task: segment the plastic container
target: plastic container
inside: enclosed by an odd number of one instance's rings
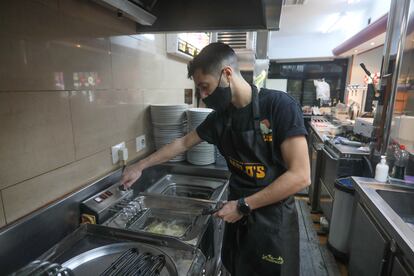
[[[389,166],[387,165],[386,160],[386,156],[381,156],[381,159],[379,163],[377,164],[375,172],[375,179],[380,182],[386,182],[388,177]]]
[[[404,180],[405,174],[405,169],[408,163],[409,157],[409,153],[405,150],[405,146],[404,145],[400,145],[399,149],[397,149],[394,153],[395,162],[394,163],[393,174],[392,174],[394,178],[400,179]]]

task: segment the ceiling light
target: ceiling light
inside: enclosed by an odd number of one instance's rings
[[[151,41],[155,40],[155,35],[153,34],[143,34],[142,36],[147,39],[149,40],[153,40]]]
[[[371,46],[375,45],[375,42],[371,42],[370,44]]]
[[[76,47],[79,48],[82,46],[79,44],[77,44]]]
[[[354,49],[354,53],[357,53],[358,52],[357,48],[355,51]]]

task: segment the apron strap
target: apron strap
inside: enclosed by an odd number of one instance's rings
[[[256,134],[260,134],[260,109],[259,105],[258,92],[256,87],[252,86],[252,111],[254,123],[254,129],[256,133]],[[228,112],[228,118],[226,124],[227,127],[231,127],[232,123],[232,112]]]
[[[259,104],[258,93],[255,87],[252,87],[252,107],[254,123],[254,127],[256,134],[260,134],[260,109]]]

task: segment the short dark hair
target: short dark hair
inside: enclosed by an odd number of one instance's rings
[[[187,67],[188,71],[188,78],[192,78],[194,74],[197,69],[201,69],[204,74],[214,74],[219,75],[221,70],[225,66],[231,66],[237,73],[239,72],[238,63],[237,57],[235,51],[231,47],[223,43],[217,42],[215,43],[211,43],[203,48],[197,56],[193,58],[193,60],[189,62]]]

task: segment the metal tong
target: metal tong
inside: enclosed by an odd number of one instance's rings
[[[217,202],[217,203],[215,207],[207,208],[203,209],[200,215],[211,215],[217,212],[218,211],[224,206],[225,202],[224,201],[221,201]]]

